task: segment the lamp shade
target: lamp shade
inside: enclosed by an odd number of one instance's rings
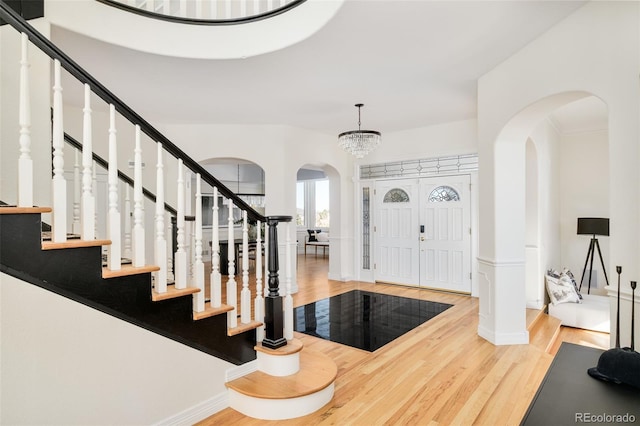
[[[596,235],[609,236],[609,218],[577,218],[577,235]]]

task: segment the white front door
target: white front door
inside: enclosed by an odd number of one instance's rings
[[[418,236],[419,226],[418,222],[419,198],[419,184],[417,180],[395,180],[391,181],[377,181],[375,187],[375,219],[374,223],[375,247],[375,280],[415,286],[419,284],[419,245]]]
[[[466,175],[431,178],[422,179],[420,186],[420,222],[423,227],[420,237],[420,285],[425,287],[471,293],[470,260],[470,177]]]

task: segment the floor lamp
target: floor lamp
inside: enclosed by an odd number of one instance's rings
[[[590,235],[592,236],[582,274],[580,285],[580,289],[581,289],[587,267],[587,264],[589,264],[588,294],[590,294],[590,290],[593,262],[595,251],[597,249],[602,268],[607,285],[609,284],[598,240],[595,235],[609,236],[609,218],[577,218],[577,235]]]

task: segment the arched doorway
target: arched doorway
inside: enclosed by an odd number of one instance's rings
[[[561,267],[563,259],[561,252],[561,227],[568,229],[576,224],[561,220],[559,213],[561,199],[557,201],[558,216],[555,222],[548,219],[541,225],[541,206],[551,198],[539,198],[550,186],[549,182],[541,187],[541,171],[546,159],[555,153],[553,142],[548,140],[544,160],[538,146],[531,143],[531,136],[548,116],[560,107],[592,95],[585,92],[569,92],[547,97],[532,104],[510,119],[500,131],[495,141],[481,141],[480,154],[480,248],[478,261],[480,278],[480,305],[478,334],[495,344],[509,344],[528,343],[525,308],[529,299],[537,305],[541,293],[544,297],[544,281],[535,275],[544,276],[544,269],[550,266]],[[545,251],[555,252],[554,258],[541,259],[539,255]],[[571,167],[556,156],[558,167]],[[537,251],[527,248],[539,247]],[[549,210],[545,210],[544,215],[548,215]]]

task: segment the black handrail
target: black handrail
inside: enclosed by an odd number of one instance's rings
[[[258,21],[276,16],[288,11],[298,6],[307,0],[296,0],[290,3],[270,11],[250,16],[225,19],[200,19],[175,16],[157,13],[112,0],[96,0],[99,2],[123,10],[150,18],[177,23],[197,25],[219,26],[243,24]]]
[[[18,31],[26,34],[31,42],[51,58],[59,60],[62,67],[82,83],[89,84],[93,92],[108,104],[113,104],[116,110],[131,123],[139,125],[142,131],[154,141],[162,143],[164,149],[177,159],[182,159],[185,166],[194,172],[199,173],[203,181],[212,186],[218,188],[218,192],[225,197],[233,199],[235,205],[241,209],[247,211],[248,218],[251,222],[258,220],[266,223],[266,218],[250,206],[214,177],[205,169],[116,96],[83,68],[34,28],[6,4],[5,0],[0,0],[0,16],[8,23]]]
[[[72,146],[81,151],[82,151],[83,147],[81,143],[65,132],[64,135],[64,140]],[[105,169],[108,169],[108,162],[100,156],[92,152],[92,157],[95,162],[99,165]],[[119,179],[123,181],[130,186],[134,186],[134,181],[129,176],[118,170],[117,173]],[[150,191],[143,187],[142,191],[144,196],[150,200],[155,203],[157,199],[155,194],[151,193]],[[171,215],[176,216],[177,212],[175,208],[165,202],[164,207]]]

